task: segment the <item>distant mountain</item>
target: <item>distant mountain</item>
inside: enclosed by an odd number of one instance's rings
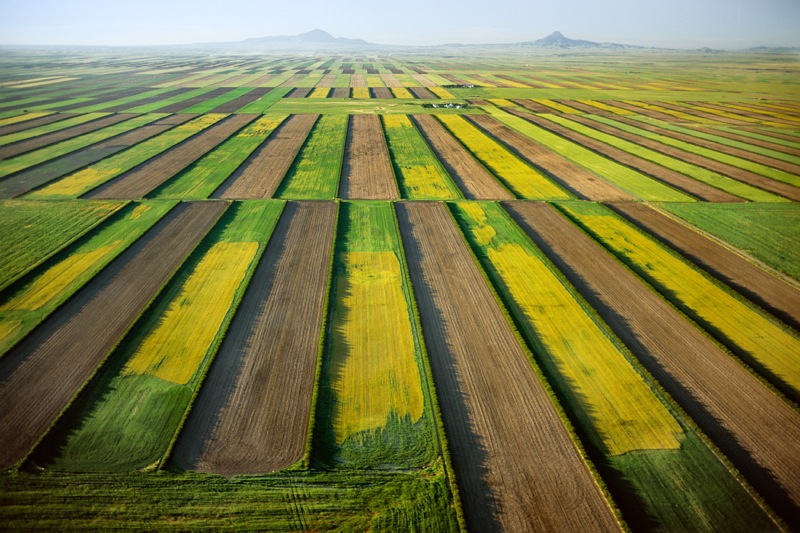
[[[639,46],[614,43],[599,43],[591,41],[571,39],[566,37],[558,31],[555,31],[548,36],[532,41],[506,45],[512,47],[540,48],[547,49],[562,49],[585,48],[620,49],[633,48],[644,48]]]
[[[229,44],[254,45],[259,45],[316,46],[320,45],[338,47],[350,47],[377,46],[361,39],[336,38],[326,31],[320,29],[316,29],[308,32],[293,36],[272,36],[246,39],[237,43],[225,43]]]

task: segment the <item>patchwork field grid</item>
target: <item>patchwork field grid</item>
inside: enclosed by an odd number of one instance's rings
[[[0,490],[1,528],[44,531],[73,529],[327,531],[789,531],[800,529],[800,63],[788,52],[717,53],[630,50],[574,51],[563,54],[521,49],[473,56],[454,47],[452,54],[343,52],[228,55],[69,52],[57,56],[9,49],[0,52]]]

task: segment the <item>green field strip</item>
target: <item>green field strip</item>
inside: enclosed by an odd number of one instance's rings
[[[560,137],[521,118],[495,108],[487,108],[488,113],[508,126],[553,151],[563,156],[623,190],[646,201],[681,201],[688,202],[695,201],[692,197],[659,182],[634,170],[599,155],[577,144]]]
[[[29,194],[29,198],[75,198],[150,159],[172,147],[194,136],[228,116],[221,114],[206,114],[158,135],[112,156],[104,159],[83,169],[51,183],[40,189]]]
[[[292,88],[282,87],[276,87],[260,98],[248,104],[235,112],[238,113],[264,113],[278,102],[280,102],[282,98],[292,90]],[[276,112],[285,113],[285,111],[279,109],[275,109]]]
[[[337,197],[343,162],[349,119],[348,115],[334,114],[330,115],[322,115],[314,126],[295,160],[275,193],[275,198],[292,199],[332,199]]]
[[[408,116],[396,115],[384,115],[382,120],[388,148],[393,164],[402,198],[418,200],[453,199],[463,198],[463,194],[453,182],[448,174]]]
[[[600,204],[585,204],[569,203],[558,206],[600,243],[654,287],[667,299],[698,323],[709,333],[765,376],[777,387],[795,398],[800,397],[800,367],[797,363],[797,356],[800,352],[800,338],[778,320],[757,309],[745,299],[680,256]]]
[[[723,145],[744,150],[797,165],[800,165],[800,156],[777,151],[771,149],[724,137],[707,133],[690,128],[686,128],[647,117],[639,116],[635,120],[666,130],[684,134],[710,141]],[[738,129],[733,131],[738,133]]]
[[[0,177],[4,177],[80,149],[133,130],[164,117],[160,114],[150,114],[136,117],[112,125],[102,129],[69,139],[1,161],[0,162]],[[0,197],[5,193],[7,180],[1,180],[0,185]]]
[[[796,142],[767,135],[764,135],[754,131],[750,131],[746,129],[733,127],[729,125],[724,125],[716,124],[711,126],[714,129],[750,138],[767,142],[800,151],[800,139]]]
[[[108,108],[121,106],[130,103],[134,103],[140,100],[156,97],[162,94],[173,91],[175,89],[167,88],[163,88],[159,89],[155,89],[127,97],[112,101],[104,102],[76,109],[71,110],[72,113],[86,113],[100,111]]]
[[[504,147],[483,133],[476,127],[461,117],[443,115],[437,117],[442,124],[482,163],[496,176],[515,194],[520,198],[533,199],[571,199],[572,195],[564,190],[531,166],[524,162]]]
[[[13,281],[49,257],[67,246],[122,207],[125,202],[80,202],[59,201],[45,204],[23,200],[0,200],[0,290],[4,290]]]
[[[132,113],[148,113],[156,111],[164,107],[184,101],[205,94],[215,89],[211,87],[204,87],[189,91],[155,102],[138,106],[125,110],[125,112]]]
[[[748,200],[756,202],[786,202],[786,199],[707,169],[686,162],[682,160],[650,149],[637,144],[594,129],[579,123],[571,121],[563,117],[555,115],[539,114],[538,116],[561,125],[571,130],[622,150],[626,152],[688,176],[716,188]]]
[[[765,165],[702,147],[664,135],[657,134],[604,117],[598,116],[586,116],[590,119],[624,131],[650,139],[661,143],[670,146],[726,164],[761,175],[765,177],[795,186],[800,188],[800,176]]]
[[[49,469],[64,471],[128,471],[151,467],[162,459],[175,435],[195,393],[198,389],[246,288],[246,282],[264,250],[283,207],[283,202],[236,203],[200,245],[112,356],[109,365],[92,387],[84,393],[80,408],[69,414],[60,431],[51,437],[58,445],[47,443],[43,448],[56,451],[50,458],[41,452],[36,459],[47,463]]]
[[[591,441],[591,449],[598,450],[601,456],[600,463],[615,465],[617,472],[600,467],[606,477],[617,476],[634,487],[629,493],[615,480],[609,480],[609,488],[626,513],[646,515],[656,522],[649,527],[666,530],[680,530],[695,527],[720,527],[723,520],[728,527],[771,527],[771,522],[738,482],[676,415],[635,363],[635,359],[589,306],[499,205],[492,202],[460,202],[451,204],[451,208],[469,243],[532,350],[535,358],[577,424],[580,434]]]
[[[396,227],[393,205],[387,201],[361,201],[341,203],[330,307],[330,336],[322,368],[315,444],[317,459],[324,463],[360,468],[419,468],[433,462],[438,455],[436,428],[427,391],[422,360],[421,335],[413,318],[411,291],[399,252],[400,240]]]
[[[204,199],[209,197],[267,138],[288,116],[270,114],[260,118],[229,138],[157,189],[150,193],[148,197],[183,199]]]
[[[750,204],[742,205],[665,203],[660,206],[689,223],[735,247],[780,272],[800,281],[800,249],[797,245],[800,240],[800,204],[794,202],[782,204]]]
[[[0,336],[0,355],[4,354],[18,341],[40,323],[89,280],[138,238],[174,206],[174,202],[145,202],[128,206],[110,217],[100,227],[83,237],[81,241],[53,257],[30,274],[7,289],[0,296],[0,328],[5,334]]]
[[[90,113],[71,117],[61,121],[33,128],[12,134],[0,137],[0,146],[4,146],[8,144],[69,128],[75,126],[90,122],[109,115],[109,113]]]
[[[2,127],[23,122],[37,118],[47,116],[53,114],[53,112],[42,111],[42,112],[24,112],[0,119],[0,127]]]
[[[239,87],[241,88],[236,88],[223,94],[199,103],[181,111],[181,113],[198,114],[207,113],[213,110],[223,104],[233,100],[253,90],[253,87]]]

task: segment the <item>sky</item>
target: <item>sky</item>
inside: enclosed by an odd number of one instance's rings
[[[0,44],[119,45],[155,45],[234,41],[256,37],[297,34],[320,28],[338,37],[357,38],[380,44],[411,45],[506,43],[535,40],[557,30],[569,38],[649,46],[690,49],[699,48],[740,49],[755,46],[800,46],[800,0],[461,0],[457,2],[434,2],[427,0],[194,0],[177,2],[169,0],[0,0]]]

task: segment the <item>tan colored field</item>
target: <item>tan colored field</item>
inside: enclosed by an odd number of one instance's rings
[[[266,473],[288,467],[303,457],[310,413],[327,280],[337,207],[334,202],[289,202],[286,207],[222,344],[175,449],[174,460],[180,468],[226,475]]]
[[[509,112],[574,142],[620,163],[640,171],[703,200],[717,202],[742,202],[741,198],[725,192],[672,170],[666,168],[614,147],[571,130],[556,123],[534,115],[523,113],[510,109]],[[574,120],[576,116],[572,115],[569,119]]]
[[[452,177],[454,181],[468,199],[510,199],[514,196],[454,138],[434,117],[427,115],[413,115],[412,119],[431,148]]]
[[[237,131],[259,116],[252,114],[231,115],[231,116],[161,154],[86,194],[86,198],[105,199],[121,198],[130,199],[141,198],[188,166],[221,143]]]
[[[4,406],[0,413],[0,468],[6,468],[21,460],[100,364],[143,309],[226,208],[227,204],[219,202],[182,203],[86,285],[71,299],[0,360],[0,404]]]
[[[340,197],[348,199],[395,199],[400,197],[381,123],[378,115],[355,115],[350,117],[350,122],[340,187]]]
[[[543,147],[527,137],[487,115],[474,115],[467,118],[486,132],[506,145],[518,155],[545,171],[561,185],[573,192],[581,198],[596,201],[633,200],[632,196],[591,173],[582,167]]]
[[[212,196],[221,198],[249,199],[258,198],[271,198],[303,145],[319,115],[311,114],[305,115],[294,115],[282,123],[270,136]]]
[[[800,332],[800,291],[796,286],[789,284],[759,267],[741,255],[668,216],[662,214],[654,209],[643,204],[619,203],[610,205],[637,225],[667,244],[752,300],[788,323]]]
[[[469,251],[445,206],[440,203],[397,203],[398,216],[427,346],[468,526],[473,531],[498,531],[571,530],[612,531],[620,528],[577,450]]]
[[[800,501],[800,456],[797,452],[797,444],[800,440],[800,415],[679,313],[550,205],[517,202],[506,206],[509,211],[531,237],[569,279],[662,385],[768,501],[777,508],[798,508]]]

